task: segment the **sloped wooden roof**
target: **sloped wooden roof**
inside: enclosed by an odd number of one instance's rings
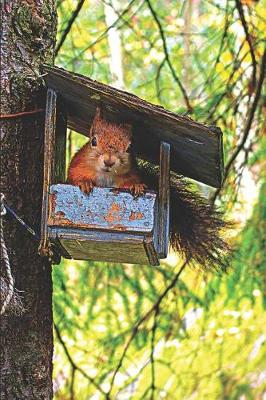
[[[223,158],[222,131],[216,127],[210,127],[197,122],[188,117],[179,115],[169,111],[160,106],[147,102],[134,95],[90,79],[90,78],[55,67],[45,66],[45,79],[47,86],[57,91],[61,96],[66,106],[68,117],[68,127],[75,131],[88,136],[89,128],[98,105],[102,106],[104,110],[111,118],[115,118],[132,123],[137,156],[158,164],[159,160],[159,147],[160,141],[165,141],[171,144],[171,170],[177,173],[214,187],[220,187],[223,175]]]

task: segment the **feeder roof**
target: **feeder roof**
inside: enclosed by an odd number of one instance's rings
[[[75,131],[88,136],[90,126],[96,111],[96,107],[100,105],[109,116],[122,122],[126,121],[132,124],[137,157],[159,164],[159,149],[160,141],[165,141],[171,144],[171,171],[214,187],[221,187],[223,175],[223,157],[222,132],[219,128],[199,123],[186,116],[179,115],[173,112],[166,110],[162,107],[148,102],[132,94],[93,80],[85,76],[73,73],[57,67],[45,66],[44,71],[46,73],[45,80],[48,87],[54,89],[61,97],[65,105],[68,118],[68,127]]]

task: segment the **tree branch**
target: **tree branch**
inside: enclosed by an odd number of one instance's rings
[[[244,147],[249,135],[252,124],[258,104],[262,92],[263,82],[265,77],[266,57],[266,48],[263,55],[261,64],[259,77],[255,94],[253,102],[248,114],[244,129],[242,138],[239,144],[236,149],[231,156],[225,168],[224,178],[222,186],[216,190],[212,199],[212,203],[214,203],[224,185],[224,184],[227,179],[232,166],[241,151]]]
[[[208,85],[216,78],[215,76],[215,72],[217,65],[220,61],[221,55],[222,55],[222,51],[225,45],[225,40],[228,35],[228,30],[230,26],[229,19],[228,5],[229,1],[227,0],[226,4],[225,15],[225,22],[223,32],[220,43],[218,52],[214,62],[214,64],[207,78],[202,86],[202,88],[200,92],[197,97],[200,98],[206,87]]]
[[[166,42],[166,40],[163,28],[161,23],[158,17],[151,4],[150,0],[145,0],[152,15],[158,27],[161,38],[163,43],[163,47],[165,55],[165,59],[168,65],[174,79],[178,85],[183,95],[186,106],[188,111],[192,111],[192,107],[185,89],[176,73],[174,68],[171,62]]]
[[[151,342],[151,353],[150,357],[151,363],[151,395],[150,400],[154,400],[155,398],[155,392],[156,388],[155,381],[156,383],[155,374],[155,362],[154,358],[155,344],[155,337],[157,326],[157,318],[159,314],[160,310],[160,309],[159,305],[157,305],[154,312],[154,321],[152,329]]]
[[[131,0],[127,6],[121,13],[113,24],[107,27],[107,28],[103,33],[98,36],[98,38],[93,41],[86,47],[77,54],[72,60],[74,59],[80,58],[81,55],[89,49],[93,47],[99,42],[106,37],[110,29],[114,28],[121,19],[123,21],[122,17],[128,12],[136,0]],[[143,3],[140,3],[142,4],[138,7],[140,8],[141,7]],[[123,24],[125,24],[124,21]]]
[[[79,0],[79,1],[76,8],[73,12],[63,33],[56,47],[55,52],[55,57],[56,57],[63,44],[66,39],[67,36],[70,31],[73,24],[78,16],[79,13],[85,1],[86,0]]]
[[[70,384],[70,400],[75,400],[75,396],[74,387],[75,378],[76,368],[75,369],[72,365],[71,383]]]
[[[165,56],[164,58],[157,69],[157,71],[155,79],[156,88],[157,96],[158,100],[162,103],[161,93],[160,84],[160,77],[162,69],[166,61],[166,60]]]
[[[123,363],[123,361],[126,355],[130,345],[133,340],[137,334],[141,325],[154,313],[158,312],[160,305],[162,301],[168,293],[176,284],[181,274],[190,261],[189,257],[182,265],[179,270],[176,274],[173,279],[157,300],[144,316],[137,322],[133,328],[130,336],[125,346],[120,359],[114,372],[111,380],[110,387],[108,394],[110,396],[112,389],[114,384],[115,378]]]
[[[90,377],[87,373],[76,364],[72,358],[64,341],[62,337],[59,329],[57,325],[54,322],[54,328],[59,341],[63,348],[66,356],[72,368],[73,373],[74,375],[74,371],[78,371],[91,383],[97,388],[100,393],[106,396],[106,400],[110,400],[110,399],[106,393],[103,390],[96,382],[94,379],[95,378]]]
[[[249,33],[248,26],[247,21],[246,23],[243,7],[241,1],[242,0],[235,0],[237,9],[239,14],[240,18],[246,37],[250,50],[251,57],[252,61],[253,70],[252,77],[252,86],[254,90],[256,86],[256,74],[257,64],[253,47],[251,37]]]

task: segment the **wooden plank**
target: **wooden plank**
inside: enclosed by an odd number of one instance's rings
[[[45,124],[44,141],[44,160],[43,183],[42,211],[41,224],[41,239],[39,247],[39,254],[43,256],[52,256],[52,255],[49,243],[48,232],[48,228],[47,224],[49,208],[49,188],[52,182],[54,171],[55,142],[56,122],[56,118],[57,96],[56,92],[52,89],[48,89],[47,93],[46,106]]]
[[[66,147],[67,125],[67,119],[66,108],[62,99],[59,97],[57,100],[56,126],[55,143],[55,153],[54,170],[53,183],[61,183],[65,182],[66,176]]]
[[[144,243],[144,247],[149,261],[149,264],[153,266],[157,266],[160,265],[159,258],[159,256],[155,248],[155,241],[157,241],[157,237],[153,236],[155,237],[145,237]]]
[[[211,127],[195,122],[191,118],[178,115],[163,108],[145,101],[131,94],[92,80],[83,76],[69,72],[59,68],[45,66],[46,75],[45,79],[48,86],[58,91],[65,101],[68,113],[68,127],[87,136],[97,106],[102,105],[107,117],[119,120],[124,120],[133,124],[134,139],[138,156],[159,165],[159,150],[161,140],[171,144],[171,169],[175,172],[215,187],[220,187],[223,177],[223,156],[222,133],[219,128]]]
[[[158,248],[157,250],[160,258],[166,258],[168,253],[169,233],[169,224],[170,202],[170,144],[161,141],[160,154],[160,165],[159,188],[159,193],[158,216]]]
[[[153,232],[155,220],[155,211],[157,204],[157,196],[155,192],[148,191],[143,195],[136,198],[128,192],[109,188],[105,188],[95,187],[90,195],[86,195],[76,186],[64,184],[59,184],[50,186],[50,203],[48,221],[48,226],[58,226],[119,231],[128,232],[126,231],[141,233],[149,233]]]
[[[144,236],[135,234],[120,232],[102,232],[95,230],[84,230],[76,228],[49,227],[49,236],[54,239],[57,239],[70,256],[75,259],[90,260],[112,262],[120,262],[145,265],[150,263],[150,259],[147,255],[146,248],[144,242]],[[151,248],[153,243],[148,243]],[[152,258],[153,263],[156,256]],[[158,265],[158,257],[157,260],[157,264],[151,264],[154,265]],[[151,236],[150,242],[152,242],[152,238]]]

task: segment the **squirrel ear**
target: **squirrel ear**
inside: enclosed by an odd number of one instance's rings
[[[123,126],[126,132],[129,136],[131,139],[132,135],[132,125],[128,123],[124,123]]]
[[[95,117],[93,118],[97,119],[100,119],[101,117],[101,110],[99,106],[96,107]]]
[[[89,135],[90,138],[94,135],[93,132],[97,125],[97,124],[101,119],[101,110],[99,106],[98,107],[97,105],[96,110],[92,123],[92,124],[90,128]]]

